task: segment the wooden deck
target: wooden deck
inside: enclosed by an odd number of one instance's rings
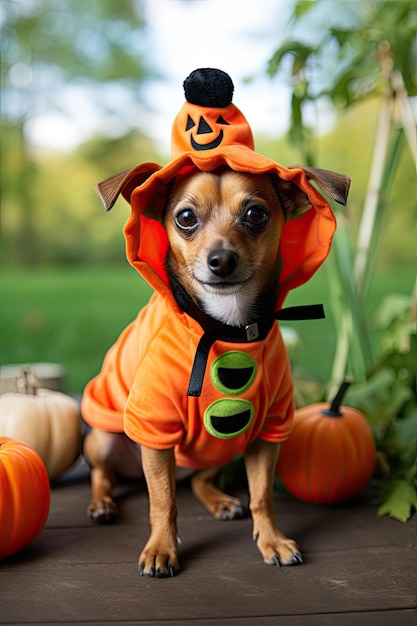
[[[330,508],[303,504],[278,491],[275,496],[280,523],[284,532],[298,540],[306,561],[302,566],[276,568],[263,563],[252,540],[250,519],[222,522],[213,520],[191,495],[187,483],[178,486],[179,529],[182,542],[180,554],[182,570],[177,577],[169,579],[152,579],[138,576],[136,559],[148,533],[146,492],[143,486],[124,485],[119,490],[121,518],[115,526],[93,526],[85,515],[89,494],[88,476],[82,462],[70,478],[53,488],[50,515],[44,531],[29,547],[0,564],[0,624],[62,624],[71,625],[116,624],[226,626],[264,626],[268,625],[301,626],[406,626],[417,623],[417,515],[405,525],[388,518],[377,519],[375,508],[364,498],[348,505]]]

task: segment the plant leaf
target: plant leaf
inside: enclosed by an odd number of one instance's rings
[[[291,54],[294,58],[293,60],[292,71],[293,76],[297,74],[300,70],[304,68],[310,56],[316,52],[315,48],[295,40],[287,40],[277,49],[269,61],[268,66],[268,73],[272,78],[279,71],[282,61],[287,54]]]
[[[294,11],[294,15],[296,19],[302,17],[314,7],[317,2],[315,1],[317,0],[300,0],[295,4]]]
[[[343,28],[344,27],[329,27],[329,31],[330,35],[336,39],[340,47],[341,47],[349,43],[349,42],[355,34],[355,30]]]
[[[377,442],[384,436],[388,425],[393,422],[405,403],[409,401],[412,396],[412,391],[398,380],[395,371],[391,368],[385,367],[376,371],[367,381],[352,387],[347,394],[347,403],[364,413],[374,432]]]
[[[404,468],[412,468],[416,464],[417,446],[417,408],[415,408],[405,418],[396,420],[392,425],[385,446],[387,454],[391,457],[398,457],[401,463]]]
[[[382,516],[387,514],[398,521],[405,522],[410,518],[413,508],[417,508],[417,493],[415,487],[408,480],[400,479],[394,482],[387,498],[383,504],[378,509],[378,516]]]

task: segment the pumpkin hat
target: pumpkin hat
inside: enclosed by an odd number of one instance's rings
[[[165,265],[166,254],[169,246],[167,235],[163,225],[163,217],[171,181],[192,170],[211,171],[225,165],[235,171],[256,174],[271,173],[294,187],[294,193],[302,194],[311,209],[296,219],[287,221],[283,227],[280,251],[282,261],[275,310],[280,310],[289,290],[308,281],[328,255],[336,224],[336,220],[328,202],[317,187],[321,189],[333,200],[345,205],[350,183],[349,177],[324,170],[297,166],[286,167],[255,151],[251,128],[243,114],[232,102],[234,87],[229,75],[218,69],[204,68],[193,71],[184,83],[186,101],[175,118],[172,129],[172,160],[164,166],[153,163],[140,164],[132,169],[113,176],[98,185],[97,190],[107,211],[111,209],[120,193],[131,204],[131,214],[124,228],[127,258],[153,288],[172,300],[173,307],[182,310],[172,293]]]

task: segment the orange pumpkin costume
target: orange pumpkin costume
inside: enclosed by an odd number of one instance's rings
[[[336,201],[345,204],[350,180],[345,176],[334,174],[338,184],[334,188],[321,179],[320,170],[297,167],[287,168],[254,151],[251,129],[241,112],[232,103],[233,84],[227,74],[218,70],[204,69],[193,72],[184,83],[186,100],[174,122],[172,134],[172,161],[163,167],[152,163],[141,164],[98,185],[98,192],[109,211],[120,193],[131,203],[131,214],[124,229],[128,260],[156,291],[149,301],[106,354],[101,373],[86,385],[82,401],[82,416],[92,427],[113,432],[125,432],[133,440],[148,447],[159,449],[175,448],[177,466],[203,468],[224,464],[243,452],[249,443],[258,437],[268,442],[281,442],[289,436],[293,415],[293,388],[288,357],[276,319],[287,316],[281,306],[289,290],[308,281],[328,255],[336,224],[330,204],[309,180],[313,179]],[[224,164],[236,171],[273,174],[296,185],[308,196],[313,207],[301,217],[284,223],[280,247],[281,267],[274,314],[245,328],[230,327],[216,322],[200,311],[180,288],[173,292],[165,267],[165,260],[169,244],[162,220],[171,181],[191,170],[212,171]]]

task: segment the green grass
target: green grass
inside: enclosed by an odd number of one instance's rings
[[[127,266],[116,269],[94,269],[11,271],[0,275],[0,364],[35,362],[51,362],[63,364],[66,373],[65,386],[67,391],[79,393],[89,379],[99,371],[105,351],[112,344],[126,324],[136,317],[138,311],[148,300],[151,290],[131,267]]]
[[[66,374],[66,390],[71,393],[80,393],[87,381],[99,371],[105,353],[127,323],[131,321],[149,298],[151,290],[130,266],[121,266],[115,269],[101,268],[48,269],[3,271],[0,275],[0,365],[33,362],[51,362],[63,364]],[[335,342],[335,332],[327,286],[325,266],[304,286],[294,291],[287,300],[286,305],[322,302],[325,306],[327,320],[294,322],[290,325],[300,334],[302,345],[293,357],[293,367],[297,374],[311,376],[321,382],[326,382],[331,369]],[[383,295],[392,292],[410,294],[415,274],[413,267],[382,272],[376,276],[371,288],[370,311],[380,302]]]

